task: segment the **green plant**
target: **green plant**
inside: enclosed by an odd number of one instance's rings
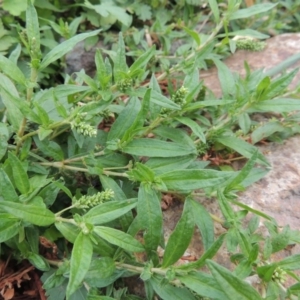
[[[274,299],[280,296],[292,298],[299,293],[299,279],[293,271],[299,269],[299,255],[294,255],[277,262],[270,261],[271,254],[281,250],[291,243],[300,243],[299,232],[290,230],[288,226],[280,231],[274,219],[238,201],[236,193],[263,176],[270,164],[254,145],[262,139],[282,139],[299,131],[299,117],[288,113],[300,109],[299,100],[282,96],[297,70],[272,79],[272,70],[269,75],[259,71],[251,72],[246,64],[247,76],[243,78],[233,75],[214,52],[221,44],[229,46],[235,43],[228,31],[229,21],[253,15],[252,9],[241,11],[236,1],[229,1],[227,13],[221,18],[216,1],[209,1],[216,25],[209,35],[201,35],[188,28],[184,29],[191,38],[190,51],[167,71],[155,76],[156,56],[162,53],[149,46],[129,67],[126,62],[126,50],[122,33],[119,34],[117,51],[110,51],[110,59],[104,58],[98,49],[95,58],[97,70],[94,79],[83,72],[78,72],[76,79],[66,78],[66,82],[43,90],[38,87],[39,79],[48,66],[62,57],[80,41],[99,34],[99,30],[68,36],[68,39],[42,55],[39,21],[35,7],[30,0],[26,11],[26,30],[19,32],[24,48],[30,56],[30,79],[26,77],[17,65],[19,52],[9,58],[0,55],[0,92],[2,103],[0,130],[1,149],[0,188],[0,232],[1,254],[20,261],[26,259],[43,273],[44,286],[50,299],[141,299],[136,296],[127,294],[120,284],[121,279],[138,274],[144,282],[146,298],[152,300],[155,294],[164,299]],[[168,193],[184,201],[184,208],[180,219],[165,246],[163,237],[163,217],[161,209],[161,196]],[[223,99],[216,99],[209,95],[199,78],[199,68],[203,68],[209,60],[216,65],[223,92]],[[240,171],[225,170],[200,159],[209,151],[216,153],[223,159],[230,159],[228,154],[237,153],[249,160]],[[197,226],[200,230],[205,251],[197,261],[181,265],[176,264],[187,248]],[[212,260],[224,242],[236,266],[232,273]],[[223,215],[222,219],[208,213],[197,199],[204,195],[215,198]],[[47,237],[58,248],[51,258],[41,254],[39,247],[39,236]],[[179,72],[183,73],[183,80],[169,86],[170,96],[162,93],[159,83],[168,76]],[[251,113],[271,112],[282,114],[282,119],[271,118],[265,124],[258,124],[251,120]],[[264,219],[270,235],[265,241],[257,232],[260,218]],[[213,221],[222,223],[227,232],[215,239]],[[256,275],[260,279],[261,294],[245,281]],[[298,282],[287,288],[282,285],[287,275]],[[268,4],[256,6],[256,12],[264,12],[275,6]],[[247,214],[252,214],[249,226],[245,227],[244,219]],[[164,248],[163,258],[159,257],[157,250],[159,246]],[[202,271],[204,266],[209,267],[210,273]],[[226,35],[217,35],[223,27]],[[57,32],[64,27],[60,27],[52,26]],[[253,144],[246,142],[251,138]]]

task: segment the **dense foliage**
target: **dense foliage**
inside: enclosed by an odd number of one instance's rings
[[[294,243],[300,243],[300,233],[287,227],[280,229],[273,218],[238,201],[236,193],[264,176],[271,165],[255,145],[260,139],[281,140],[299,132],[299,114],[289,114],[300,109],[299,100],[287,89],[297,70],[277,76],[292,60],[266,73],[261,70],[251,71],[247,65],[244,79],[230,71],[221,60],[239,48],[258,50],[263,46],[260,41],[273,31],[279,32],[299,27],[299,13],[296,9],[298,1],[279,1],[279,5],[268,3],[260,3],[247,7],[234,0],[226,2],[213,0],[200,4],[194,0],[160,1],[77,1],[72,5],[66,1],[3,1],[0,28],[0,95],[1,99],[0,148],[0,228],[1,258],[20,262],[25,259],[43,273],[42,278],[48,299],[171,299],[298,299],[300,288],[299,277],[293,272],[300,268],[300,254],[272,262],[271,255]],[[73,74],[64,74],[64,57],[79,41],[85,41],[86,48],[94,45],[102,38],[112,49],[98,49],[95,55],[96,75],[91,77],[82,70]],[[164,194],[185,202],[181,217],[165,246],[161,200]],[[199,71],[213,65],[217,67],[222,89],[222,99],[217,99],[199,79]],[[184,254],[193,236],[195,227],[200,230],[204,251],[197,260],[182,265],[176,264]],[[122,279],[138,274],[144,283],[144,298],[129,293]],[[212,260],[224,243],[237,267],[231,271]],[[209,214],[199,199],[203,196],[210,197],[218,203],[223,218]],[[246,158],[247,162],[239,172],[221,164],[232,159]],[[260,124],[251,118],[252,114],[273,112],[285,118],[270,118]],[[214,235],[214,222],[220,222],[227,232],[219,236]],[[257,231],[261,221],[270,233],[266,239]],[[202,158],[208,154],[218,154],[218,165]],[[290,286],[283,286],[287,277],[293,278],[296,283]],[[248,284],[254,276],[259,282],[258,289]],[[177,49],[171,48],[175,41],[181,41]]]

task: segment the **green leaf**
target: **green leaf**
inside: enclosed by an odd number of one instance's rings
[[[175,157],[157,158],[149,158],[145,164],[145,165],[150,167],[154,172],[157,175],[159,175],[167,172],[170,171],[178,169],[184,169],[188,167],[195,159],[197,155],[191,154],[190,155],[184,156]]]
[[[9,11],[9,13],[13,15],[14,16],[19,16],[22,12],[26,10],[27,4],[27,2],[23,0],[3,0],[3,9]]]
[[[214,186],[218,186],[223,183],[235,173],[231,172],[221,172],[221,171],[202,169],[204,170],[192,169],[185,170],[177,170],[166,173],[159,176],[160,179],[165,183],[169,190],[183,191],[187,191],[209,187]]]
[[[16,155],[9,151],[8,156],[9,160],[13,173],[14,182],[17,188],[20,192],[20,193],[25,194],[29,192],[30,190],[30,185],[29,181],[28,176],[22,164]]]
[[[18,220],[14,220],[10,218],[7,219],[1,218],[0,223],[0,243],[4,242],[8,240],[18,234],[20,226],[20,222]]]
[[[222,62],[219,60],[215,59],[213,60],[218,70],[218,77],[221,85],[223,96],[223,98],[229,97],[235,95],[236,91],[235,81],[232,73],[228,67]]]
[[[126,132],[134,123],[137,117],[141,107],[140,102],[137,97],[131,97],[129,101],[126,106],[121,112],[116,120],[113,124],[108,134],[107,141],[111,141],[119,139],[121,140]]]
[[[232,136],[222,136],[224,137],[219,137],[218,136],[217,141],[225,146],[232,149],[246,157],[250,159],[252,156],[257,150],[258,149],[254,146],[236,137]],[[271,165],[270,164],[263,155],[259,152],[258,151],[257,162],[258,162],[269,167]]]
[[[190,273],[183,276],[178,276],[178,279],[187,287],[195,292],[199,295],[210,298],[216,300],[232,300],[232,298],[228,298],[224,293],[214,278],[209,274],[208,274],[201,272],[196,272],[194,271]]]
[[[49,210],[44,207],[39,206],[41,205],[36,205],[26,204],[14,202],[0,201],[0,208],[2,208],[6,211],[13,215],[30,223],[33,224],[40,226],[48,226],[55,222],[55,215]]]
[[[186,271],[198,269],[204,266],[207,259],[210,259],[214,257],[221,247],[223,243],[224,239],[226,235],[224,234],[222,234],[212,245],[201,257],[201,258],[194,262],[189,263],[185,265],[182,265],[176,268],[181,269]]]
[[[258,151],[259,150],[255,151],[250,159],[242,169],[242,170],[238,172],[238,173],[227,185],[225,191],[230,191],[238,187],[240,183],[244,181],[247,177],[254,166],[258,156]]]
[[[112,75],[107,73],[106,67],[101,53],[99,49],[96,50],[95,58],[96,70],[97,74],[97,78],[100,83],[101,87],[103,90],[106,89],[107,85],[111,79]]]
[[[197,123],[191,119],[186,117],[176,117],[176,120],[185,125],[189,127],[190,127],[195,135],[204,143],[206,143],[206,139],[204,134],[201,128],[198,123]]]
[[[119,201],[112,201],[100,204],[95,207],[94,207],[87,212],[84,216],[86,221],[91,224],[104,224],[116,219],[125,214],[129,211],[136,207],[137,203],[137,199],[127,199],[129,200]]]
[[[128,129],[125,133],[122,139],[122,141],[127,141],[131,140],[134,135],[135,131],[143,127],[145,120],[148,114],[150,109],[151,89],[147,89],[144,95],[142,102],[142,106],[136,117],[135,121],[133,123]]]
[[[273,219],[269,216],[258,210],[256,210],[238,201],[237,201],[230,199],[230,203],[231,202],[236,205],[246,210],[255,214],[264,218],[268,220],[272,220]]]
[[[193,199],[187,198],[185,200],[183,211],[180,219],[176,225],[175,229],[170,236],[165,250],[162,265],[162,267],[165,268],[173,264],[179,260],[184,253],[188,247],[190,242],[193,235],[195,225],[194,218],[192,200]]]
[[[66,296],[67,300],[71,298],[70,297],[80,286],[85,276],[89,269],[92,258],[93,252],[93,246],[89,236],[84,234],[85,233],[80,232],[75,241],[72,251],[70,262],[70,274],[69,281],[67,287]]]
[[[220,18],[220,14],[218,6],[218,2],[215,0],[208,0],[208,2],[212,12],[213,12],[215,23],[218,23]]]
[[[94,258],[92,261],[88,271],[85,276],[84,280],[89,284],[93,286],[97,286],[97,281],[112,276],[115,270],[115,264],[113,259],[109,257],[102,257],[100,258]]]
[[[277,267],[277,264],[275,263],[271,263],[273,264],[264,265],[257,268],[257,273],[261,279],[262,278],[265,282],[268,282],[272,280],[272,277],[274,272]]]
[[[148,183],[156,181],[155,180],[155,175],[153,171],[149,167],[144,164],[140,163],[136,162],[138,163],[135,163],[134,168],[128,171],[127,173],[129,176],[131,180],[135,181],[148,182]]]
[[[196,154],[196,150],[194,142],[188,135],[184,130],[177,128],[173,128],[169,126],[159,126],[153,130],[154,135],[158,135],[163,138],[167,140],[170,140],[178,143],[179,144],[185,144],[194,149]]]
[[[232,274],[230,271],[214,262],[214,261],[209,260],[206,262],[212,274],[218,285],[223,292],[229,299],[250,300],[257,300],[262,299],[258,292],[249,284],[238,277]]]
[[[137,216],[141,229],[145,230],[144,237],[145,244],[145,248],[149,254],[152,250],[156,251],[161,239],[161,235],[163,223],[163,218],[159,199],[156,191],[147,184],[142,183],[139,189],[138,195]]]
[[[184,31],[193,38],[194,41],[196,42],[197,46],[200,46],[201,42],[201,40],[198,32],[187,27],[183,27]]]
[[[74,243],[77,237],[80,232],[79,228],[73,224],[64,222],[55,222],[55,226],[69,242]]]
[[[231,14],[229,20],[234,20],[243,18],[247,18],[251,16],[257,15],[257,14],[265,12],[275,7],[278,3],[273,4],[271,3],[265,3],[261,4],[257,4],[244,9],[240,9],[235,12]]]
[[[182,108],[177,104],[173,102],[173,101],[161,94],[161,92],[159,92],[153,89],[151,95],[151,102],[157,104],[158,106],[170,109],[176,110],[180,110]]]
[[[126,54],[124,41],[122,32],[119,33],[119,38],[117,51],[115,60],[114,61],[114,74],[116,82],[117,82],[122,79],[123,79],[121,74],[124,73],[126,73],[128,71],[128,67],[126,61]]]
[[[13,185],[8,176],[2,168],[0,168],[0,194],[3,198],[5,201],[16,202],[19,200],[18,196]]]
[[[60,146],[60,145],[53,141],[46,139],[48,140],[45,140],[41,141],[38,136],[34,136],[34,141],[39,150],[43,152],[43,154],[48,156],[52,158],[57,161],[60,161],[64,159],[64,154]]]
[[[27,3],[28,3],[26,13],[26,33],[28,38],[29,46],[30,44],[30,49],[33,53],[33,57],[31,58],[37,58],[36,55],[39,55],[40,47],[40,29],[38,20],[38,16],[35,8],[31,0],[28,0]]]
[[[269,100],[265,100],[254,104],[246,111],[251,113],[254,112],[276,112],[280,113],[287,112],[292,112],[300,109],[300,104],[299,100],[295,99],[283,98],[275,98],[277,99]]]
[[[11,61],[11,60],[0,54],[0,67],[1,71],[13,80],[23,85],[27,84],[26,83],[26,78],[25,76],[15,63]]]
[[[290,229],[288,225],[284,227],[282,231],[271,238],[272,248],[272,253],[279,252],[279,251],[284,249],[289,243],[290,237]]]
[[[98,226],[94,227],[94,232],[100,237],[112,244],[122,248],[127,251],[132,252],[141,252],[145,251],[145,250],[142,244],[135,239],[130,235],[121,231],[117,230],[116,229],[102,226]]]
[[[260,141],[270,136],[274,133],[283,131],[286,128],[282,125],[281,125],[279,121],[269,121],[269,122],[264,124],[261,126],[260,126],[253,131],[251,135],[251,140],[252,144],[255,144]]]
[[[120,187],[116,182],[116,181],[109,177],[108,176],[100,175],[99,177],[103,188],[106,189],[111,189],[114,193],[114,198],[118,201],[128,200],[127,199],[127,197],[123,191]],[[121,215],[120,221],[123,231],[127,232],[128,229],[133,220],[133,217],[131,211],[128,211],[127,213],[122,216]]]
[[[132,20],[132,16],[126,13],[126,12],[125,8],[118,6],[113,2],[104,2],[99,5],[92,5],[87,1],[85,1],[85,6],[96,11],[99,15],[105,18],[110,17],[114,17],[120,22],[128,28],[131,24]]]
[[[1,95],[2,93],[3,98],[7,99],[11,104],[14,104],[12,106],[7,103],[5,103],[6,106],[11,107],[13,108],[14,112],[11,111],[11,113],[17,112],[18,116],[20,111],[23,114],[20,116],[20,120],[15,120],[16,116],[14,116],[14,120],[16,124],[18,121],[20,125],[23,119],[23,116],[29,120],[36,123],[41,124],[41,121],[37,114],[31,109],[29,103],[24,101],[26,99],[22,99],[17,96],[13,95],[7,88],[9,87],[3,87],[2,85]],[[2,84],[1,82],[0,85]]]
[[[41,70],[43,69],[53,62],[57,60],[73,49],[74,46],[81,41],[89,37],[97,35],[101,30],[102,29],[98,30],[95,30],[90,32],[84,33],[79,34],[63,42],[46,54],[41,63],[39,69]]]
[[[188,145],[163,141],[155,139],[145,138],[140,138],[129,142],[126,146],[122,148],[122,151],[129,154],[136,155],[154,157],[168,157],[181,156],[191,154],[196,152],[194,148],[192,148]]]
[[[277,265],[286,270],[295,270],[300,269],[300,254],[296,254],[289,256],[283,259],[278,262],[277,261]]]
[[[36,253],[30,253],[27,257],[30,263],[38,269],[42,271],[48,271],[50,268],[49,264],[43,257]]]
[[[150,279],[150,283],[155,291],[159,296],[161,299],[166,300],[193,300],[197,300],[196,299],[193,295],[188,289],[181,287],[176,287],[172,285],[169,283],[163,281],[163,279],[157,276],[154,276]]]
[[[149,61],[154,55],[155,51],[155,47],[153,46],[150,48],[140,56],[136,59],[130,67],[129,71],[132,73],[145,67],[146,65]]]
[[[11,101],[10,96],[11,95],[6,92],[6,89],[10,89],[9,90],[13,96],[18,97],[19,97],[18,91],[13,83],[9,78],[4,75],[0,73],[0,91],[1,99],[7,110],[6,109],[7,114],[7,118],[9,122],[13,127],[13,129],[17,132],[19,129],[21,125],[23,118],[23,116],[20,110],[17,105],[16,105]],[[0,64],[0,70],[1,68],[1,62]]]
[[[240,114],[238,117],[238,123],[240,127],[244,134],[247,134],[249,132],[251,125],[251,120],[249,116],[249,114],[243,113],[245,114]]]
[[[191,200],[191,204],[193,208],[194,221],[196,225],[199,229],[201,233],[201,239],[203,243],[204,249],[206,251],[213,245],[214,241],[214,225],[212,219],[210,215],[204,207],[199,203],[193,200]]]

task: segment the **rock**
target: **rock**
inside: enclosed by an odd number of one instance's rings
[[[300,33],[293,33],[289,34],[284,34],[276,36],[266,40],[267,45],[266,45],[265,49],[259,52],[255,52],[244,50],[239,50],[224,61],[231,71],[236,72],[242,75],[245,75],[244,62],[246,60],[249,65],[251,70],[263,69],[268,70],[274,67],[291,56],[300,52]],[[200,78],[204,80],[205,85],[218,97],[220,97],[222,92],[217,74],[217,68],[214,67],[206,71],[201,71]],[[300,80],[300,73],[299,71],[291,83],[290,88],[292,89],[296,87]],[[291,66],[287,71],[300,67],[300,60]]]
[[[283,142],[283,144],[271,143],[258,147],[262,153],[266,156],[272,167],[271,171],[264,178],[247,188],[247,190],[239,194],[239,201],[274,218],[278,223],[279,226],[289,225],[293,230],[300,230],[300,136],[295,136]],[[230,69],[243,75],[244,73],[243,65],[246,59],[252,70],[263,68],[267,70],[275,66],[284,60],[293,55],[300,52],[300,34],[284,34],[272,38],[268,40],[266,49],[261,52],[238,51],[224,62]],[[164,212],[164,230],[166,242],[174,228],[182,213],[183,205],[181,202],[174,202],[172,206]],[[201,78],[203,78],[205,83],[213,92],[216,96],[221,97],[221,91],[216,68],[210,70],[205,72],[201,72]],[[184,256],[191,256],[197,259],[200,258],[204,251],[199,231],[195,231],[192,241]],[[214,258],[215,261],[229,269],[233,270],[235,266],[230,260],[230,256],[225,246],[223,246]],[[211,213],[221,218],[219,207],[214,199],[200,198],[198,201]],[[300,244],[272,255],[272,261],[277,261],[294,254],[300,253]],[[226,230],[219,224],[215,223],[215,235],[218,236]],[[289,87],[294,88],[300,79],[299,71]],[[265,236],[268,234],[261,218],[261,226],[260,230]],[[290,286],[294,281],[288,280],[285,285]],[[291,67],[294,68],[300,66],[300,61]],[[179,260],[179,264],[186,263],[186,260]]]
[[[66,64],[66,73],[70,74],[70,75],[75,72],[78,72],[83,69],[85,70],[85,73],[92,77],[94,76],[96,70],[95,61],[95,57],[96,49],[107,49],[107,48],[102,41],[99,41],[96,45],[92,47],[88,50],[85,49],[85,42],[81,40],[73,49],[73,50],[68,53],[65,58]]]

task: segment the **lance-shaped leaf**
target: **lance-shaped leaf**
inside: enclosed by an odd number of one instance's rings
[[[73,247],[72,252],[70,263],[70,275],[66,293],[67,299],[70,299],[70,297],[80,286],[85,276],[89,269],[92,258],[93,250],[93,246],[89,236],[84,234],[80,232],[76,239]]]
[[[180,106],[162,94],[162,93],[155,90],[152,90],[151,97],[151,102],[158,105],[159,106],[170,109],[179,110],[180,110]]]
[[[271,112],[269,111],[281,113],[286,112],[291,112],[300,109],[300,103],[298,99],[282,98],[275,98],[277,99],[269,100],[265,100],[255,104],[251,105],[251,107],[246,111],[251,113],[254,112]]]
[[[224,136],[222,137],[217,138],[218,142],[226,146],[227,147],[232,149],[246,157],[250,159],[255,152],[258,151],[257,157],[257,162],[267,166],[270,166],[270,164],[266,159],[261,152],[259,152],[256,147],[246,142],[245,141],[233,136]]]
[[[1,215],[0,226],[0,243],[4,242],[18,234],[20,225],[20,221],[18,220],[14,220],[10,218],[4,219]]]
[[[176,300],[196,300],[196,299],[192,293],[186,288],[180,287],[176,287],[170,284],[170,283],[165,282],[164,283],[162,278],[157,276],[153,276],[150,280],[150,283],[155,291],[159,296],[161,299],[166,300],[171,300],[169,299]]]
[[[15,81],[21,84],[25,85],[26,81],[26,77],[25,76],[15,63],[12,62],[12,61],[1,54],[0,55],[0,66],[1,72],[2,72]]]
[[[122,248],[130,252],[141,252],[145,251],[145,250],[142,244],[135,239],[130,235],[121,231],[117,230],[113,228],[101,226],[96,226],[98,227],[94,227],[94,232],[100,237],[112,244]]]
[[[179,260],[186,250],[191,240],[194,230],[195,225],[194,218],[192,202],[191,198],[186,198],[185,201],[183,211],[181,217],[176,226],[174,230],[170,236],[165,250],[162,265],[162,267],[165,268],[173,264]]]
[[[218,1],[214,0],[208,0],[208,2],[213,13],[216,24],[217,23],[219,22],[220,16],[218,5]]]
[[[218,78],[219,78],[223,94],[223,98],[229,97],[231,95],[235,95],[236,88],[235,85],[235,81],[232,73],[228,67],[224,63],[219,60],[215,59],[214,62],[218,70]]]
[[[0,208],[1,208],[13,215],[30,223],[33,224],[41,226],[47,226],[53,224],[55,221],[55,215],[49,210],[45,207],[39,206],[41,205],[24,204],[15,202],[1,201],[0,202]]]
[[[178,278],[184,285],[198,294],[204,297],[208,297],[215,300],[230,300],[233,298],[228,298],[224,293],[214,278],[209,274],[208,274],[201,272],[195,272],[195,271],[183,276],[179,276]]]
[[[250,159],[243,168],[228,184],[226,187],[225,191],[229,191],[233,189],[238,187],[239,184],[245,180],[251,171],[252,170],[257,158],[258,154],[258,149],[252,156]]]
[[[104,189],[111,189],[114,193],[114,198],[118,201],[128,200],[127,199],[127,197],[121,188],[114,179],[111,178],[107,176],[101,175],[99,177],[102,185]],[[127,231],[133,220],[133,216],[131,211],[128,211],[127,213],[121,216],[120,221],[123,231],[127,232]]]
[[[209,259],[213,258],[219,250],[223,243],[224,239],[226,235],[224,234],[220,236],[211,246],[197,261],[182,265],[176,268],[181,269],[187,271],[198,269],[205,265],[206,260]]]
[[[214,225],[212,219],[210,215],[204,207],[199,203],[191,199],[191,202],[194,219],[196,225],[199,229],[201,233],[202,238],[201,239],[203,243],[204,248],[206,251],[213,245],[214,241]]]
[[[195,159],[197,155],[191,154],[190,155],[184,156],[175,157],[157,158],[150,158],[145,164],[145,165],[150,167],[154,172],[157,175],[165,173],[169,171],[175,170],[178,169],[184,169],[188,167]]]
[[[247,18],[254,15],[265,12],[275,7],[278,3],[273,4],[271,3],[264,3],[262,4],[257,4],[244,9],[240,9],[230,15],[230,20],[234,20],[243,18]]]
[[[30,44],[30,49],[34,54],[38,54],[38,53],[40,49],[40,30],[39,26],[38,17],[36,10],[31,0],[28,0],[27,3],[28,3],[26,13],[26,33],[28,38],[29,46]]]
[[[234,175],[234,172],[223,172],[214,170],[200,169],[188,169],[184,170],[177,170],[166,173],[159,176],[159,177],[165,184],[169,190],[187,191],[204,188],[214,186],[218,186],[223,183],[229,178]]]
[[[153,46],[150,48],[135,60],[133,64],[130,66],[130,70],[129,68],[130,73],[133,73],[135,71],[142,69],[149,61],[153,56],[155,52],[155,47]]]
[[[16,155],[11,152],[8,153],[9,162],[13,172],[13,176],[14,182],[17,188],[20,192],[20,193],[24,194],[28,193],[30,189],[30,185],[29,181],[28,176],[22,164]]]
[[[116,120],[113,124],[109,132],[107,139],[108,141],[112,141],[118,139],[122,139],[122,138],[128,129],[133,125],[140,110],[141,104],[140,106],[140,102],[137,97],[132,97],[129,101],[126,106],[121,112]]]
[[[129,141],[134,135],[135,131],[143,127],[145,120],[149,112],[150,107],[151,89],[147,89],[145,93],[142,101],[142,105],[140,110],[137,115],[136,118],[133,123],[128,129],[125,133],[122,139],[122,141]]]
[[[126,61],[126,54],[124,41],[122,32],[120,32],[119,35],[118,47],[116,55],[114,62],[114,74],[116,82],[117,82],[122,79],[122,75],[120,74],[123,74],[128,71],[128,67]]]
[[[218,285],[223,292],[229,299],[252,300],[260,300],[262,299],[258,292],[249,284],[242,280],[227,269],[219,265],[213,261],[210,260],[206,262],[212,274]]]
[[[161,208],[159,199],[156,191],[148,185],[142,183],[139,189],[138,195],[137,216],[141,229],[145,229],[144,239],[147,252],[156,251],[157,248],[160,242],[162,229],[163,220]]]
[[[206,143],[206,139],[204,134],[201,128],[198,123],[197,123],[189,118],[185,117],[177,117],[176,120],[183,124],[184,124],[190,128],[196,136],[200,138],[200,140],[204,143]]]
[[[124,147],[122,149],[123,152],[134,155],[153,157],[167,157],[182,156],[194,153],[195,155],[196,150],[192,147],[188,145],[176,143],[169,142],[155,139],[145,138],[140,138],[142,139],[137,139],[130,142]]]
[[[103,203],[94,207],[91,209],[84,215],[85,219],[88,223],[95,224],[103,224],[111,221],[116,219],[125,214],[132,209],[137,205],[137,199],[127,199],[129,200],[119,201],[114,201]]]
[[[0,194],[2,198],[6,201],[16,202],[19,199],[14,187],[8,176],[2,168],[0,170]]]
[[[101,30],[102,29],[98,30],[95,30],[90,32],[84,33],[82,33],[71,38],[63,42],[46,54],[42,61],[40,65],[40,70],[43,69],[53,62],[57,60],[73,49],[74,46],[81,41],[89,37],[97,35]]]

